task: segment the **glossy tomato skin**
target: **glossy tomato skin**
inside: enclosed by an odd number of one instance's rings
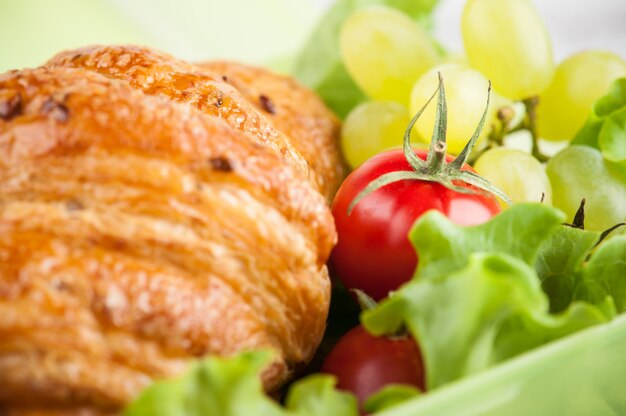
[[[331,259],[338,277],[346,287],[360,289],[376,300],[382,299],[412,277],[417,264],[417,256],[408,239],[408,233],[415,221],[428,210],[438,210],[459,225],[476,225],[487,221],[501,210],[496,199],[481,192],[468,194],[451,190],[438,183],[418,180],[402,180],[378,189],[360,201],[348,217],[347,212],[349,204],[369,183],[382,175],[393,171],[412,170],[401,149],[380,153],[367,161],[349,175],[340,188],[334,200],[332,208],[338,233],[338,243],[332,252]],[[417,149],[416,154],[425,161],[428,152]],[[472,170],[468,165],[463,169]],[[448,156],[448,162],[453,158]]]
[[[376,337],[368,333],[363,327],[359,325],[348,332],[343,336],[327,356],[322,367],[321,372],[334,375],[338,378],[337,388],[354,393],[359,402],[361,409],[366,399],[386,385],[392,383],[410,384],[424,391],[425,387],[425,374],[421,354],[414,340],[409,336],[393,338],[383,337]]]

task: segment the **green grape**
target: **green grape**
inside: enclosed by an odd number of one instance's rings
[[[355,168],[371,157],[380,152],[393,147],[398,147],[402,145],[403,136],[410,119],[407,109],[398,103],[387,101],[369,101],[354,108],[347,117],[342,127],[341,142],[342,151],[351,167]]]
[[[489,150],[482,154],[477,160],[474,165],[475,170],[482,176],[489,180],[505,192],[515,203],[528,202],[539,202],[543,198],[544,203],[551,204],[552,198],[552,189],[548,177],[542,164],[528,153],[515,149],[501,147]]]
[[[411,113],[415,114],[427,101],[436,89],[438,84],[438,73],[442,74],[446,96],[448,112],[447,121],[447,151],[452,154],[458,154],[469,140],[479,123],[486,104],[488,89],[488,82],[479,72],[459,64],[445,64],[433,68],[421,77],[414,86],[411,93]],[[420,139],[426,142],[430,141],[435,121],[435,104],[431,103],[426,109],[417,122],[415,127]],[[485,137],[489,129],[489,122],[487,122],[480,138]],[[495,107],[491,104],[488,120],[492,119]]]
[[[436,50],[428,34],[409,17],[400,11],[382,6],[372,6],[355,11],[344,23],[339,33],[339,47],[342,58],[347,70],[358,86],[370,97],[377,100],[392,100],[408,106],[410,89],[419,76],[435,64],[438,59]]]
[[[553,189],[553,205],[564,211],[571,221],[582,199],[586,198],[585,213],[585,225],[588,230],[602,231],[618,223],[626,221],[626,167],[604,160],[601,153],[594,148],[578,145],[574,145],[566,148],[553,157],[548,163],[546,170]]]
[[[466,52],[471,65],[491,80],[495,89],[507,97],[514,99],[523,99],[540,94],[548,86],[553,74],[554,66],[551,43],[541,18],[529,0],[468,0],[463,12],[461,29]]]
[[[607,92],[611,84],[615,79],[626,76],[626,62],[612,53],[603,51],[586,51],[575,54],[563,61],[557,68],[553,80],[547,89],[542,93],[537,111],[537,118],[539,133],[542,138],[549,140],[571,140],[583,125],[591,110],[593,103]]]

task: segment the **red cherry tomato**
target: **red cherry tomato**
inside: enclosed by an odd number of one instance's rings
[[[368,333],[363,327],[359,325],[348,332],[342,337],[326,358],[321,369],[322,373],[333,374],[338,378],[337,388],[349,391],[357,396],[361,410],[366,399],[386,385],[392,383],[410,384],[424,390],[425,381],[423,364],[420,352],[414,340],[408,336],[395,338],[381,337],[376,337]]]
[[[361,290],[376,300],[380,300],[412,277],[417,264],[417,256],[408,239],[408,232],[416,220],[428,210],[434,209],[443,213],[454,222],[461,225],[476,225],[487,221],[501,210],[496,199],[481,192],[473,193],[461,193],[451,190],[436,182],[417,180],[401,180],[378,189],[361,200],[348,217],[347,210],[352,200],[372,181],[391,171],[412,170],[401,150],[392,150],[377,155],[367,161],[348,176],[340,188],[334,200],[332,208],[338,232],[338,243],[332,252],[332,262],[339,278],[348,289],[355,288]],[[427,151],[417,150],[417,156],[426,161]],[[463,169],[472,170],[467,164]],[[451,156],[447,156],[447,161],[453,160]],[[470,185],[458,184],[470,188]]]

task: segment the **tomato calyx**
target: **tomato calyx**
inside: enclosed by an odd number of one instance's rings
[[[361,290],[359,289],[350,289],[350,291],[356,296],[357,302],[362,312],[366,311],[371,310],[377,307],[378,302]],[[412,336],[404,325],[401,325],[398,329],[393,332],[380,334],[376,336],[387,338],[391,340],[398,340],[405,339]]]
[[[378,304],[374,299],[361,290],[353,288],[349,290],[356,296],[358,304],[362,312],[365,311],[374,309]]]
[[[436,182],[458,193],[472,193],[483,192],[495,195],[511,206],[512,201],[505,193],[492,183],[473,172],[462,169],[476,144],[484,126],[488,111],[490,99],[491,82],[488,89],[486,105],[480,121],[472,136],[459,155],[450,162],[446,162],[446,151],[447,107],[445,95],[445,90],[442,77],[439,72],[439,83],[437,89],[424,105],[411,120],[405,132],[403,142],[403,153],[412,170],[408,171],[396,171],[387,173],[370,182],[352,201],[348,207],[347,214],[350,215],[355,206],[365,197],[376,190],[392,183],[403,180],[416,180]],[[437,105],[435,117],[435,125],[426,161],[418,157],[411,146],[411,133],[415,124],[421,115],[437,94]]]

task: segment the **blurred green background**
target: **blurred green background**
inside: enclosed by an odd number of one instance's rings
[[[136,43],[156,47],[184,59],[193,61],[212,58],[237,59],[252,63],[272,63],[277,66],[303,42],[322,10],[321,3],[302,0],[188,0],[181,1],[161,0],[0,0],[0,73],[10,69],[38,66],[61,50],[97,43]]]
[[[335,0],[0,0],[0,73],[9,69],[38,66],[61,50],[99,43],[136,43],[159,48],[180,58],[192,61],[215,58],[234,59],[256,64],[269,64],[277,69],[287,69],[290,56],[297,51],[321,14]],[[532,0],[545,22],[553,42],[555,57],[559,61],[574,52],[584,49],[608,49],[626,58],[626,0]],[[461,51],[460,19],[465,0],[440,0],[434,15],[434,36],[451,51]]]

